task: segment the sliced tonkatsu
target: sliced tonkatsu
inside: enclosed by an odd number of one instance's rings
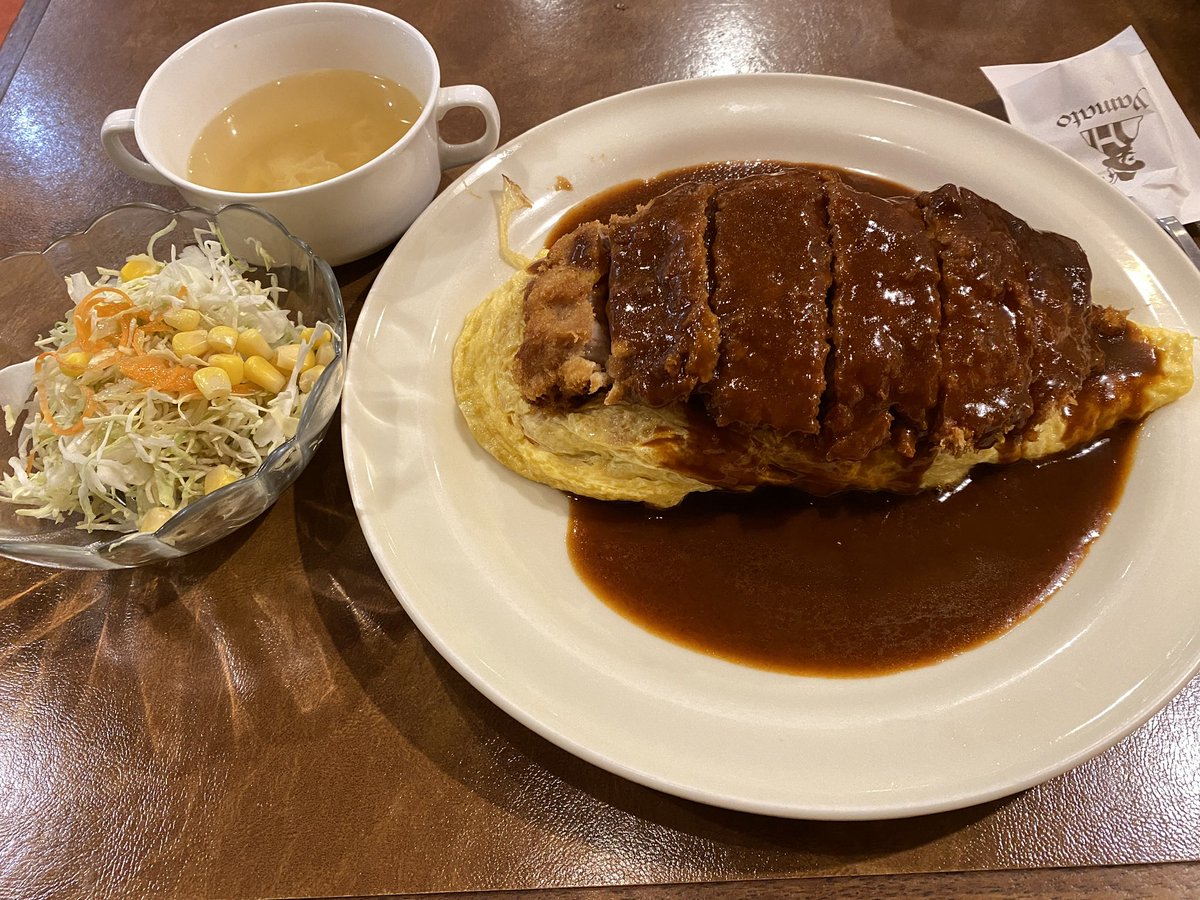
[[[609,224],[610,261],[607,314],[612,348],[606,369],[613,383],[606,402],[628,399],[656,407],[687,399],[698,384],[712,379],[718,355],[718,325],[709,303],[709,202],[716,188],[711,184],[686,184],[662,195],[632,215],[614,217]]]
[[[831,304],[833,355],[824,427],[830,458],[860,460],[894,436],[897,448],[904,456],[914,456],[918,439],[927,432],[937,403],[941,371],[939,271],[936,247],[926,232],[922,212],[910,198],[889,200],[856,190],[830,175],[826,184],[834,266],[834,291]]]
[[[604,368],[609,356],[605,282],[608,271],[607,229],[598,222],[588,222],[556,241],[547,256],[533,264],[539,275],[531,284],[524,307],[525,338],[515,360],[515,373],[530,400],[555,403],[594,393],[610,384]]]
[[[916,198],[924,213],[928,232],[936,244],[941,268],[942,324],[939,343],[942,361],[941,421],[934,429],[934,440],[961,448],[990,446],[1010,432],[1022,428],[1032,413],[1030,347],[1017,314],[1022,305],[1013,293],[1024,285],[1025,271],[1010,234],[995,227],[977,195],[950,184]]]
[[[995,216],[1004,222],[1015,243],[1025,268],[1033,315],[1031,322],[1032,363],[1031,395],[1034,411],[1028,425],[1038,425],[1055,410],[1072,401],[1087,377],[1104,365],[1104,355],[1098,343],[1090,292],[1091,270],[1085,254],[1077,242],[1059,234],[1039,231],[997,205],[989,203]]]
[[[831,285],[831,251],[820,178],[814,173],[796,172],[738,180],[716,193],[711,250],[713,269],[712,307],[719,323],[720,353],[714,376],[703,391],[707,407],[717,424],[765,425],[786,433],[816,434],[820,429],[819,410],[824,391],[828,336],[827,294]]]
[[[909,461],[938,448],[961,454],[1029,436],[1048,418],[1069,406],[1089,378],[1105,365],[1099,325],[1113,330],[1111,314],[1101,324],[1090,297],[1090,268],[1077,242],[1037,229],[967,189],[950,184],[912,197],[883,197],[852,187],[835,172],[793,168],[781,172],[681,184],[640,206],[634,214],[586,224],[559,239],[536,264],[524,296],[524,335],[514,366],[515,381],[528,402],[568,405],[602,393],[606,404],[630,402],[652,407],[686,404],[703,409],[719,428],[768,429],[793,441],[808,440],[827,461],[854,465],[885,447]]]

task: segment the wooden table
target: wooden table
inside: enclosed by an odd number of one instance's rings
[[[421,637],[389,591],[367,550],[350,504],[336,423],[312,466],[268,514],[210,550],[173,564],[112,574],[66,573],[0,562],[0,894],[15,896],[328,896],[516,889],[550,897],[703,897],[836,891],[852,896],[942,893],[1034,896],[1118,892],[1175,894],[1200,887],[1200,680],[1120,745],[1077,769],[1020,795],[966,810],[904,821],[855,824],[783,821],[724,811],[658,794],[583,763],[509,719],[467,685]],[[998,114],[1002,109],[979,66],[1062,58],[1094,46],[1135,24],[1192,123],[1200,123],[1200,16],[1191,2],[1111,0],[870,0],[745,1],[392,0],[375,4],[408,19],[428,36],[441,58],[444,84],[480,83],[492,90],[502,112],[504,140],[588,101],[647,84],[735,71],[819,72],[894,83]],[[0,54],[0,77],[11,80],[0,104],[0,253],[39,249],[124,200],[178,203],[174,193],[127,179],[102,154],[98,127],[108,111],[133,105],[143,82],[170,51],[217,22],[270,3],[241,0],[29,0]],[[385,253],[338,270],[352,320]]]

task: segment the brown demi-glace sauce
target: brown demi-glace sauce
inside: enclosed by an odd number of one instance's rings
[[[669,511],[572,497],[568,544],[573,563],[589,587],[615,609],[651,631],[687,646],[744,664],[805,674],[869,675],[931,662],[985,642],[1029,614],[1070,575],[1118,502],[1135,439],[1135,427],[1124,426],[1067,459],[978,468],[958,491],[911,496],[857,493],[817,499],[788,489],[761,490],[748,495],[717,493],[694,495]]]
[[[1072,573],[1118,503],[1136,443],[1137,426],[1122,426],[1089,446],[1058,459],[979,468],[957,490],[916,495],[848,494],[819,499],[785,489],[693,495],[675,509],[655,510],[640,505],[571,498],[568,546],[573,564],[588,586],[613,608],[650,631],[694,649],[743,664],[802,674],[857,676],[878,674],[937,661],[994,638],[1036,609]],[[700,175],[711,180],[782,169],[785,163],[720,163],[667,173],[650,181],[619,186],[575,206],[556,226],[550,242],[585,221],[630,212],[662,191]],[[910,193],[903,187],[856,173],[841,172],[854,187],[887,196]],[[1153,362],[1136,353],[1119,367],[1137,370]]]

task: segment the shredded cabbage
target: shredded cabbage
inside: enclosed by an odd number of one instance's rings
[[[297,388],[301,367],[297,365],[277,394],[244,380],[227,395],[205,400],[189,378],[208,362],[202,358],[178,355],[172,347],[173,330],[162,318],[184,308],[200,312],[200,330],[225,324],[240,332],[256,328],[273,350],[285,344],[301,344],[300,358],[332,333],[319,322],[304,340],[302,321],[294,321],[278,303],[283,291],[272,274],[267,285],[244,277],[248,267],[231,256],[214,232],[196,230],[196,244],[170,250],[163,262],[155,257],[155,244],[174,228],[174,223],[149,240],[146,253],[127,258],[124,269],[100,269],[95,283],[80,272],[65,279],[75,309],[35,344],[41,350],[34,376],[35,393],[22,409],[3,408],[9,433],[24,414],[17,455],[9,460],[11,471],[0,477],[0,499],[20,506],[16,514],[61,522],[75,515],[82,530],[153,531],[169,516],[205,493],[205,477],[223,465],[233,470],[226,481],[253,472],[270,452],[293,435],[307,394]]]

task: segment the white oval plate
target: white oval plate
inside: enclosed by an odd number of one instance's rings
[[[516,249],[532,255],[563,210],[605,187],[687,164],[726,159],[770,158],[837,164],[924,189],[954,181],[997,201],[1034,224],[1078,238],[1094,265],[1096,302],[1133,308],[1137,319],[1198,331],[1200,278],[1157,226],[1114,189],[1066,156],[983,114],[940,100],[882,85],[816,76],[751,74],[659,85],[593,103],[537,127],[483,160],[443,193],[405,235],[378,276],[355,327],[342,413],[347,470],[356,508],[377,563],[418,627],[459,672],[507,713],[560,746],[623,777],[687,798],[736,809],[790,817],[858,819],[913,815],[960,807],[1012,793],[1069,769],[1115,743],[1165,704],[1200,666],[1200,556],[1188,531],[1200,487],[1200,406],[1190,397],[1150,417],[1120,509],[1079,570],[1043,608],[1000,639],[935,665],[880,677],[849,679],[791,676],[739,666],[684,649],[641,630],[595,598],[574,574],[565,549],[568,504],[563,494],[512,475],[476,446],[458,414],[450,383],[451,352],[465,314],[512,273],[498,257],[497,208],[502,172],[520,184],[534,203],[511,230]],[[573,182],[574,191],[554,190],[558,175]]]

